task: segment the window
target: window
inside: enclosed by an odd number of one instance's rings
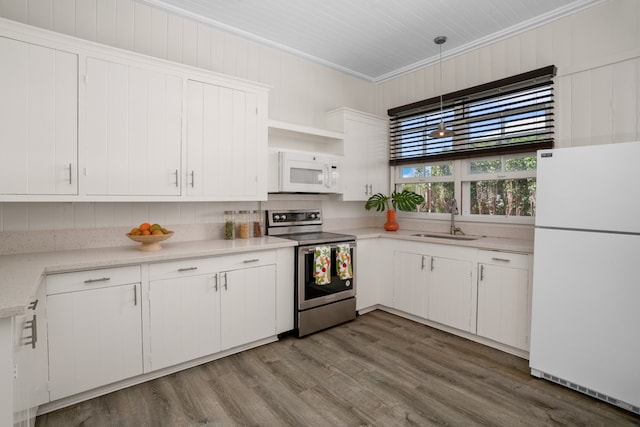
[[[425,165],[421,165],[401,167],[396,168],[396,181],[399,192],[405,189],[413,191],[425,197],[425,203],[417,207],[417,212],[436,213],[443,213],[450,212],[455,188],[453,169],[453,162]]]
[[[537,153],[524,153],[520,154],[456,160],[447,162],[425,163],[395,167],[395,186],[397,191],[409,189],[425,197],[425,203],[416,207],[416,211],[436,218],[442,214],[450,215],[454,197],[458,202],[461,214],[469,219],[502,217],[506,218],[531,217],[535,216],[536,174]]]
[[[439,97],[388,110],[391,117],[390,163],[394,171],[396,190],[410,189],[424,196],[426,202],[417,208],[417,212],[436,218],[445,214],[450,215],[454,197],[458,202],[460,214],[469,218],[532,218],[535,214],[536,178],[536,150],[553,147],[553,80],[555,65],[442,96],[445,101],[441,117]],[[427,135],[438,126],[441,119],[455,133],[452,138],[432,138]]]
[[[465,161],[463,162],[466,168],[461,178],[462,200],[467,202],[463,213],[473,216],[500,216],[531,217],[535,215],[536,175],[536,166],[537,158],[535,153],[515,155]]]

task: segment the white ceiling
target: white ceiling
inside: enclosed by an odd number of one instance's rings
[[[534,27],[593,5],[604,0],[137,0],[180,15],[201,21],[213,26],[301,56],[373,82],[382,81],[438,61],[438,46],[432,41],[436,36],[444,35],[449,38],[443,46],[443,59]]]

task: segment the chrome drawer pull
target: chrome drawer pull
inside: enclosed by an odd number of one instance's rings
[[[493,257],[492,260],[497,261],[506,262],[510,262],[510,259],[502,258]]]
[[[83,282],[86,284],[98,282],[107,281],[111,280],[110,279],[110,277],[101,277],[103,278],[93,279],[88,279]]]
[[[256,259],[252,259],[244,260],[243,263],[249,263],[258,262],[261,260],[257,258]]]
[[[35,312],[38,303],[38,299],[32,301],[27,308],[27,309],[34,310]]]
[[[178,271],[180,272],[196,270],[199,268],[197,267],[188,267],[186,268],[179,268]]]

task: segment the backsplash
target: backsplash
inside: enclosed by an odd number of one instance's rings
[[[132,245],[138,245],[124,236],[131,228],[143,222],[159,223],[176,232],[169,242],[216,239],[223,239],[223,214],[225,210],[284,209],[312,208],[322,209],[324,216],[324,230],[348,232],[358,228],[382,228],[385,221],[384,214],[365,212],[362,202],[343,202],[331,196],[318,197],[306,195],[288,196],[277,195],[266,202],[244,202],[224,203],[220,202],[162,203],[0,203],[0,255],[7,254]],[[534,232],[533,225],[509,225],[458,221],[457,223],[466,234],[532,240]],[[403,229],[447,233],[450,221],[410,219],[399,217],[398,221]]]

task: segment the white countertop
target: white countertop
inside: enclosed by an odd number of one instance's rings
[[[138,245],[51,252],[42,252],[7,255],[0,256],[0,318],[9,317],[23,313],[26,307],[35,295],[42,278],[45,274],[110,267],[188,258],[222,255],[295,246],[297,242],[270,236],[260,238],[227,240],[211,240],[176,242],[163,242],[161,251],[149,252],[140,251]]]
[[[363,229],[337,230],[331,230],[340,233],[355,235],[358,239],[385,238],[442,244],[469,247],[481,249],[513,252],[533,254],[534,244],[533,240],[521,239],[515,239],[499,237],[481,237],[475,240],[458,240],[445,237],[447,234],[426,231],[401,229],[394,232],[388,232],[381,228],[361,228]],[[442,235],[443,237],[427,237],[413,236],[420,233]]]
[[[22,314],[35,295],[43,275],[55,273],[180,259],[221,255],[296,246],[295,241],[268,236],[262,238],[227,240],[211,240],[176,242],[163,242],[161,251],[145,252],[139,250],[137,245],[51,252],[42,252],[7,255],[0,256],[0,318]],[[359,239],[386,238],[471,247],[481,249],[526,253],[533,253],[533,240],[490,237],[485,237],[475,240],[460,240],[412,236],[417,233],[425,233],[425,231],[407,230],[402,229],[395,232],[388,232],[380,228],[361,228],[363,229],[335,230],[331,231],[354,235]]]

